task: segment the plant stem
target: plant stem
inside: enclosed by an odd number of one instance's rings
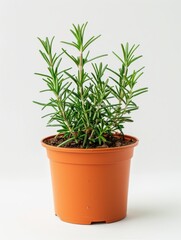
[[[54,92],[55,95],[58,103],[58,108],[60,113],[63,118],[66,125],[73,137],[75,137],[75,133],[74,132],[70,126],[70,125],[65,115],[65,113],[63,107],[61,103],[61,100],[59,96],[58,92]],[[52,72],[55,72],[53,66],[52,55],[50,51],[49,56],[50,65]],[[55,85],[54,88],[55,86],[55,90],[58,84],[57,77],[57,75],[54,80]],[[76,139],[75,140],[76,142]]]
[[[87,124],[86,128],[90,127],[89,126],[89,119],[85,109],[85,105],[83,93],[83,81],[84,83],[83,76],[84,78],[83,73],[83,53],[82,48],[81,46],[80,52],[79,63],[78,70],[80,83],[79,88],[80,96],[82,107],[84,114],[84,115],[86,119]]]
[[[120,113],[121,115],[122,116],[124,115],[122,114],[121,113],[122,108],[122,100],[124,97],[124,93],[122,89],[124,85],[127,75],[128,71],[128,67],[126,62],[125,64],[125,67],[124,72],[122,78],[120,75],[120,98],[118,100],[119,106],[117,108],[117,112],[115,118],[118,120],[116,120],[114,125],[117,126],[119,122],[119,119]],[[126,109],[128,104],[127,105],[127,100],[126,103],[126,107],[125,105],[123,113]]]
[[[79,69],[80,79],[82,82],[83,65],[83,57],[82,46],[80,50],[79,64]],[[82,85],[82,87],[83,87],[83,86]]]
[[[65,114],[64,110],[62,106],[61,101],[58,95],[56,94],[55,94],[57,99],[58,105],[59,110],[64,120],[66,125],[69,130],[69,132],[73,135],[71,136],[75,136],[75,134],[71,127],[70,128],[69,122],[68,122],[66,117]]]

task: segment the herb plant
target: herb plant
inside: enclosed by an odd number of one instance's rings
[[[47,126],[57,127],[58,135],[62,134],[64,140],[58,145],[62,147],[72,142],[80,145],[84,148],[90,148],[94,145],[104,145],[109,141],[107,136],[112,136],[115,132],[119,132],[124,139],[123,129],[125,122],[132,122],[130,113],[138,109],[138,107],[134,101],[135,97],[147,91],[147,87],[141,88],[136,88],[136,84],[143,73],[143,67],[139,69],[130,71],[130,65],[143,56],[136,56],[135,53],[139,45],[135,45],[130,46],[127,42],[125,45],[121,44],[121,48],[122,56],[114,52],[113,53],[120,63],[119,69],[114,70],[109,66],[102,63],[94,63],[94,60],[108,55],[105,54],[93,57],[90,57],[90,53],[89,46],[97,40],[100,36],[93,36],[86,41],[84,37],[87,23],[76,26],[74,24],[71,30],[74,40],[71,42],[62,41],[62,43],[78,50],[78,56],[74,56],[63,47],[60,54],[53,52],[53,44],[54,36],[52,39],[46,38],[45,40],[39,39],[43,48],[40,52],[41,55],[46,62],[48,67],[46,73],[37,73],[48,87],[40,92],[51,92],[52,96],[47,103],[33,102],[42,105],[42,110],[49,107],[51,111],[42,117],[49,117]],[[71,64],[67,69],[61,69],[61,62],[63,57],[68,57],[77,70],[74,72]],[[87,73],[84,66],[91,63],[92,71]]]

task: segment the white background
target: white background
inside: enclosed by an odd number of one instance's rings
[[[13,240],[70,239],[116,239],[143,240],[181,239],[181,171],[180,155],[181,141],[181,130],[180,97],[181,81],[180,77],[181,41],[181,2],[177,0],[130,0],[124,1],[114,0],[88,1],[78,0],[74,1],[42,0],[0,0],[0,132],[0,146],[1,150],[0,163],[0,238],[4,240]],[[39,107],[33,104],[31,100],[41,100],[47,98],[39,93],[43,86],[42,80],[32,73],[45,71],[45,66],[38,52],[40,45],[36,37],[56,36],[55,43],[57,50],[61,48],[60,40],[70,40],[69,29],[72,23],[83,23],[88,21],[88,36],[102,34],[101,38],[94,45],[93,54],[111,53],[107,59],[113,67],[118,62],[111,55],[112,50],[120,52],[120,42],[140,43],[139,53],[145,56],[139,63],[146,66],[144,76],[141,80],[144,86],[149,86],[149,93],[142,96],[138,99],[140,110],[134,113],[134,123],[127,125],[124,132],[137,136],[140,140],[139,146],[135,150],[135,154],[132,162],[129,197],[128,216],[125,220],[111,224],[84,226],[64,223],[54,216],[49,166],[45,151],[40,144],[40,139],[48,135],[55,133],[55,129],[49,129],[45,127],[47,121],[41,119],[42,113]]]

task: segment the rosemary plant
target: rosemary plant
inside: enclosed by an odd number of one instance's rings
[[[57,134],[62,134],[64,141],[57,145],[62,147],[73,142],[84,148],[90,148],[94,145],[104,145],[109,141],[107,137],[118,131],[119,131],[124,138],[123,130],[125,122],[132,122],[130,113],[138,109],[138,107],[134,101],[135,97],[147,91],[147,87],[141,88],[136,88],[137,81],[141,77],[143,68],[136,70],[130,71],[130,65],[143,56],[136,56],[135,53],[139,45],[135,45],[129,46],[128,42],[125,45],[121,44],[121,48],[122,56],[114,52],[113,53],[120,63],[120,69],[114,70],[106,65],[94,63],[94,60],[108,55],[105,54],[89,58],[90,54],[89,46],[97,40],[100,36],[93,36],[86,41],[85,36],[86,24],[75,26],[74,23],[71,30],[74,40],[71,42],[62,41],[62,44],[68,45],[78,51],[78,55],[74,56],[69,52],[64,47],[59,55],[53,51],[53,44],[54,36],[51,40],[47,38],[44,40],[38,38],[43,48],[40,53],[47,64],[47,73],[37,73],[48,87],[40,92],[51,92],[52,96],[47,103],[33,102],[42,106],[42,110],[48,107],[52,110],[42,118],[49,117],[47,126],[58,127]],[[72,64],[67,70],[60,67],[63,56],[68,57],[77,70],[73,72]],[[91,64],[92,72],[86,72],[85,67],[86,64]]]

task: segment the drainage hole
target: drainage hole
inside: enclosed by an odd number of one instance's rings
[[[91,224],[103,224],[107,222],[105,221],[95,221],[91,222]]]

